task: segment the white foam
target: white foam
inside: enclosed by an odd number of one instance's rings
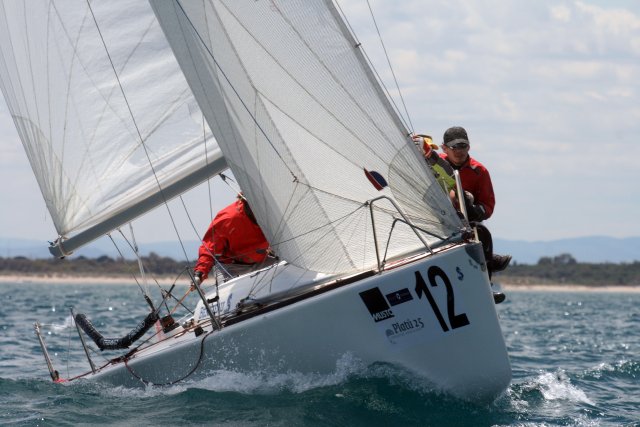
[[[218,392],[234,392],[246,394],[272,394],[279,393],[285,390],[295,393],[301,393],[311,389],[335,385],[345,382],[352,375],[361,373],[366,369],[362,362],[351,354],[345,354],[337,361],[335,371],[326,374],[293,372],[277,373],[264,371],[242,372],[227,370],[213,370],[205,378],[196,380],[187,380],[171,386],[148,386],[144,388],[133,388],[106,386],[99,385],[100,392],[107,396],[128,396],[136,398],[154,397],[164,395],[175,395],[194,388]]]
[[[345,354],[337,361],[335,371],[326,374],[293,372],[277,373],[265,371],[243,372],[224,370],[212,371],[206,378],[192,382],[188,386],[214,391],[223,392],[229,391],[250,394],[257,393],[275,393],[287,390],[296,393],[301,393],[311,389],[339,384],[346,381],[349,376],[363,371],[365,368],[359,359],[355,358],[352,354]]]
[[[70,315],[64,319],[64,323],[60,324],[53,323],[49,325],[46,325],[50,327],[52,331],[56,332],[60,332],[65,330],[75,325],[72,316]]]
[[[573,402],[586,403],[592,405],[596,405],[587,397],[586,393],[577,387],[571,384],[570,380],[563,370],[559,370],[554,373],[544,373],[537,377],[534,381],[546,400],[550,401],[561,400],[567,400]]]
[[[199,389],[217,392],[233,392],[245,394],[276,394],[285,391],[296,393],[301,393],[318,388],[334,386],[347,382],[350,378],[355,377],[368,379],[381,378],[387,378],[393,383],[401,385],[417,392],[434,392],[433,386],[423,379],[408,371],[394,365],[382,364],[367,366],[359,359],[348,352],[338,359],[334,371],[329,373],[276,372],[258,370],[250,372],[241,372],[230,370],[212,370],[205,378],[194,380],[187,380],[171,386],[148,386],[144,388],[108,387],[99,386],[101,393],[110,396],[128,396],[136,398],[142,398],[178,394],[190,389]]]

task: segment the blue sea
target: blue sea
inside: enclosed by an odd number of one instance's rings
[[[40,321],[50,354],[62,378],[89,369],[84,354],[77,344],[77,336],[69,314],[70,305],[92,319],[97,329],[107,336],[121,336],[135,326],[147,311],[137,286],[121,285],[16,284],[0,284],[0,425],[39,426],[100,425],[312,426],[640,426],[640,293],[622,293],[511,291],[506,302],[497,306],[513,369],[513,381],[507,391],[493,403],[479,406],[441,394],[399,367],[387,365],[361,366],[339,366],[332,375],[284,374],[280,376],[218,372],[205,380],[181,383],[168,387],[132,389],[111,387],[84,381],[63,385],[51,382],[33,327],[35,320]],[[101,354],[93,354],[97,362],[104,360]]]

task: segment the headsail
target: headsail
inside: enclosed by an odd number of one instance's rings
[[[0,85],[58,233],[65,237],[84,230],[64,247],[69,251],[113,229],[225,168],[224,160],[206,125],[153,13],[147,2],[38,1],[0,2]]]
[[[383,194],[395,201],[413,222],[425,231],[424,238],[432,243],[450,236],[460,229],[461,224],[449,202],[415,149],[330,0],[264,1],[229,0],[189,1],[151,1],[152,6],[231,169],[248,198],[267,237],[281,257],[301,267],[324,272],[346,272],[370,267],[377,264],[368,201]],[[398,212],[384,199],[374,205],[375,231],[383,251]],[[423,245],[410,228],[396,223],[386,254],[392,256],[409,252]]]

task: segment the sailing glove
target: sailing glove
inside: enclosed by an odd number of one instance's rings
[[[481,204],[474,204],[474,197],[470,192],[466,191],[464,193],[465,205],[469,221],[480,222],[486,218],[486,212],[484,206]]]

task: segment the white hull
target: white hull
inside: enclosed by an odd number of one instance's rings
[[[328,373],[335,371],[337,361],[348,353],[365,363],[386,362],[405,367],[424,377],[438,389],[462,398],[477,401],[490,401],[507,388],[511,378],[511,368],[496,313],[489,282],[478,245],[466,245],[421,258],[360,280],[257,315],[213,331],[206,315],[201,321],[206,332],[198,336],[192,331],[181,333],[182,327],[177,329],[172,337],[134,353],[126,363],[112,363],[90,377],[117,385],[136,386],[142,383],[163,384],[175,383],[183,378],[195,379],[205,377],[210,370],[225,369],[245,371]],[[444,323],[439,321],[425,290],[426,286]],[[450,317],[456,315],[458,319],[453,326]],[[234,288],[231,284],[226,291],[230,296]],[[451,284],[449,292],[445,284],[447,277]],[[224,288],[221,292],[221,301],[225,301]]]

